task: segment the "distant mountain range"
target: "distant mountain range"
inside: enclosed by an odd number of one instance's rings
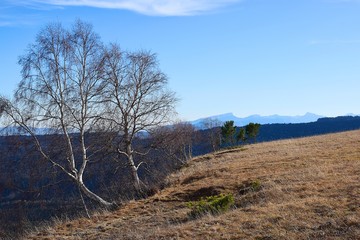
[[[322,118],[326,118],[326,116],[319,115],[312,113],[307,113],[303,115],[293,116],[285,116],[274,114],[276,115],[265,116],[257,115],[257,114],[242,118],[237,117],[232,112],[203,118],[188,122],[198,129],[205,129],[203,122],[210,119],[218,121],[218,126],[222,125],[225,121],[234,121],[235,126],[240,127],[244,126],[252,122],[254,123],[258,123],[262,125],[269,124],[287,124],[310,123],[315,122]],[[14,135],[19,134],[18,128],[12,127],[4,128],[0,127],[0,136],[10,135]],[[50,128],[35,128],[34,132],[39,135],[48,134],[46,133],[52,132]],[[359,115],[350,113],[345,115],[354,117]],[[23,135],[27,135],[25,132]]]
[[[201,129],[204,128],[203,124],[204,120],[211,119],[215,119],[222,123],[226,121],[234,121],[235,125],[240,127],[249,124],[250,122],[264,124],[287,123],[305,123],[314,122],[318,120],[319,118],[323,118],[325,116],[318,115],[311,113],[307,113],[302,116],[290,116],[272,115],[268,116],[252,115],[247,117],[241,118],[237,117],[232,113],[223,114],[204,118],[203,118],[190,122],[192,124],[197,128]]]
[[[23,130],[19,127],[0,127],[0,136],[15,135],[29,135],[28,133]],[[35,134],[40,135],[45,135],[51,133],[55,133],[55,130],[50,128],[32,128],[32,130]]]

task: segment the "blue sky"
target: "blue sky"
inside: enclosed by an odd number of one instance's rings
[[[93,24],[95,32],[99,33],[105,43],[117,41],[126,50],[150,50],[158,54],[161,68],[169,77],[169,85],[178,95],[181,100],[177,107],[180,120],[190,120],[230,112],[240,117],[256,114],[265,115],[277,114],[286,115],[302,115],[309,112],[327,116],[336,116],[351,113],[359,114],[360,96],[360,0],[182,0],[52,0],[0,0],[0,95],[11,96],[20,78],[20,69],[17,63],[18,56],[23,54],[28,44],[34,42],[36,35],[45,24],[58,20],[65,25],[70,25],[78,18]]]

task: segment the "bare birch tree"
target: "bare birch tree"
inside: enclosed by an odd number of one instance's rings
[[[207,141],[209,141],[212,147],[213,152],[218,151],[221,143],[221,130],[220,126],[222,125],[221,121],[215,118],[207,118],[202,121],[202,127],[205,129]]]
[[[102,79],[102,71],[103,67],[101,54],[102,46],[99,36],[93,32],[92,26],[79,20],[73,26],[71,30],[64,29],[59,23],[49,24],[37,35],[35,43],[29,46],[25,54],[19,58],[19,63],[22,68],[22,80],[19,84],[13,101],[1,98],[0,110],[8,116],[12,121],[33,138],[36,147],[42,156],[63,172],[77,184],[79,190],[89,198],[103,205],[108,206],[112,204],[88,189],[83,180],[85,170],[91,158],[88,153],[88,149],[85,133],[91,131],[93,126],[98,122],[102,109],[99,105],[99,98],[102,94],[104,87]],[[39,127],[56,130],[60,134],[61,144],[65,147],[61,161],[53,159],[47,150],[46,143],[41,142],[34,131],[35,127]],[[75,134],[80,142],[80,151],[81,156],[77,156],[74,137]]]
[[[153,131],[152,136],[154,148],[161,151],[162,154],[183,164],[192,158],[193,143],[197,140],[197,135],[194,127],[192,124],[185,122],[179,122],[170,126],[166,126],[160,127]]]
[[[130,168],[134,187],[137,192],[141,191],[141,182],[139,178],[138,172],[141,162],[136,164],[134,157],[139,154],[146,154],[146,152],[141,152],[134,150],[134,140],[137,135],[142,132],[146,132],[162,124],[166,123],[174,112],[174,106],[177,100],[174,93],[167,89],[167,77],[160,69],[155,55],[151,53],[142,51],[133,53],[121,51],[119,45],[113,44],[107,49],[107,53],[105,59],[107,88],[106,98],[110,112],[109,117],[115,130],[120,138],[117,144],[117,153],[126,157]]]

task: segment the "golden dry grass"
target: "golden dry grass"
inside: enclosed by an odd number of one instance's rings
[[[229,150],[207,155],[193,159],[187,166],[168,178],[168,187],[157,194],[145,200],[130,202],[114,212],[107,212],[95,215],[92,219],[81,219],[60,223],[29,235],[25,239],[260,239],[360,239],[360,131],[354,131],[307,138],[280,141],[250,145],[242,149]],[[228,212],[216,216],[206,215],[198,219],[188,218],[189,209],[185,202],[204,196],[218,193],[234,193],[236,206]],[[248,187],[254,180],[260,180],[261,186],[260,191],[253,191]]]

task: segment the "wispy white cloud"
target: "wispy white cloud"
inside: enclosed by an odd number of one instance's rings
[[[25,9],[18,8],[16,7],[20,6],[32,9],[43,10],[47,10],[50,8],[59,8],[56,6],[41,6],[37,4],[31,3],[31,1],[15,0],[3,0],[0,6],[0,27],[9,27],[23,25],[32,25],[37,23],[38,21],[44,19],[41,15],[35,11],[22,11]]]
[[[0,20],[0,27],[4,27],[13,25],[13,23],[9,21],[4,20]]]
[[[360,44],[360,40],[312,40],[307,44],[312,45],[345,45],[356,44]]]
[[[15,0],[14,2],[19,5],[30,7],[42,8],[52,6],[58,7],[75,6],[86,6],[100,8],[124,9],[137,12],[143,14],[148,15],[171,16],[176,16],[197,15],[216,10],[241,1],[243,0],[30,0],[26,1],[22,0]]]
[[[31,25],[38,21],[39,18],[40,20],[40,17],[36,15],[24,15],[20,16],[16,15],[8,15],[0,14],[0,27],[9,27],[23,25]]]

